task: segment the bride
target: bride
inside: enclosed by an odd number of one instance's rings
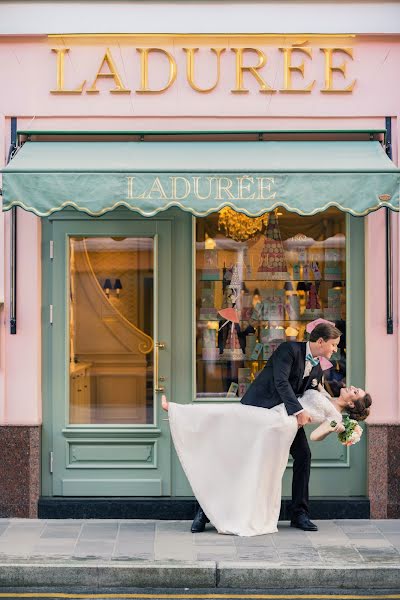
[[[276,532],[281,503],[281,482],[288,460],[289,450],[298,429],[297,417],[288,415],[283,403],[269,409],[239,403],[229,404],[178,404],[170,402],[163,395],[162,407],[168,411],[171,433],[178,456],[198,502],[219,533],[243,536],[253,536]],[[320,441],[331,433],[344,431],[341,412],[345,412],[353,419],[360,421],[368,416],[372,398],[361,389],[352,386],[341,389],[339,398],[331,398],[321,391],[307,390],[301,398],[301,404],[311,417],[311,423],[320,425],[311,433],[311,440]]]

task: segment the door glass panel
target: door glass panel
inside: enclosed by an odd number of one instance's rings
[[[153,238],[112,237],[70,237],[69,254],[70,278],[69,328],[70,336],[70,358],[69,371],[70,393],[70,424],[153,424],[153,407],[154,269],[154,242]]]

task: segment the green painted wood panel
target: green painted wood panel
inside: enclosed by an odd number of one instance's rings
[[[87,218],[78,213],[60,214],[43,223],[43,391],[44,399],[43,456],[43,495],[156,495],[193,496],[172,445],[166,415],[159,410],[157,425],[143,429],[113,426],[85,428],[66,428],[68,407],[65,362],[67,349],[65,332],[67,324],[65,274],[66,241],[68,234],[85,235],[159,235],[163,275],[159,290],[161,322],[169,327],[162,340],[170,339],[168,353],[159,356],[166,361],[162,366],[163,374],[167,373],[166,390],[170,400],[183,403],[192,402],[194,385],[193,353],[194,251],[193,234],[194,218],[174,208],[155,219],[143,219],[133,213],[117,211],[99,219]],[[313,464],[310,490],[312,496],[361,496],[366,494],[366,431],[362,442],[353,448],[347,449],[338,444],[334,436],[320,443],[312,443]],[[364,220],[347,216],[347,314],[348,382],[363,387],[365,379],[364,242]],[[291,465],[284,476],[283,495],[291,496]],[[48,451],[55,451],[53,478],[48,471]],[[53,265],[48,257],[48,241],[55,240],[55,255]],[[48,306],[52,298],[54,306],[54,326],[48,325]],[[75,449],[78,461],[71,461],[71,449]],[[167,243],[162,245],[163,236]],[[170,258],[165,262],[166,253]]]

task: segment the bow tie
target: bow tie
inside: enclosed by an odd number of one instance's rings
[[[317,358],[313,357],[311,353],[308,353],[306,356],[306,360],[310,362],[312,365],[314,367],[318,365],[320,361],[319,362],[319,358]]]

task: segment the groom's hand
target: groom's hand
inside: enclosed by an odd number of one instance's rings
[[[309,414],[305,411],[303,411],[296,415],[298,427],[300,428],[309,423],[311,423],[311,418]]]

